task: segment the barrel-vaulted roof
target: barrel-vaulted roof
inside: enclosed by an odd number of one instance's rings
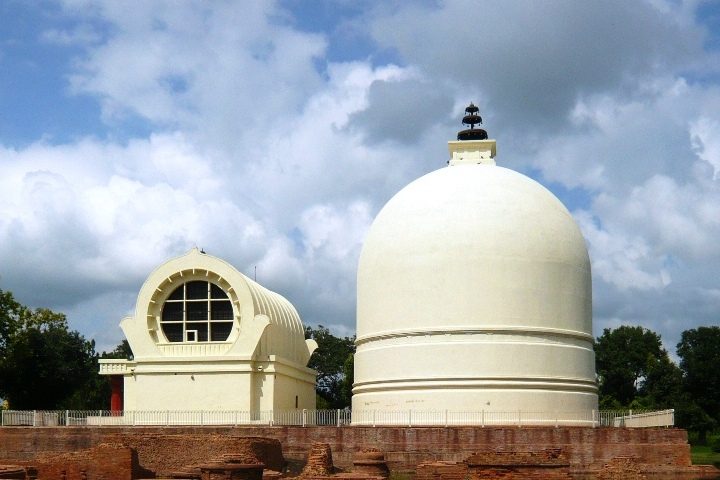
[[[121,324],[137,360],[143,357],[210,357],[227,355],[261,359],[274,355],[305,366],[315,346],[313,341],[305,342],[303,325],[297,311],[287,299],[255,282],[224,261],[193,248],[187,253],[167,261],[153,271],[140,290],[134,317],[125,318]],[[206,285],[207,295],[199,300],[184,300],[184,285]],[[197,307],[205,317],[204,323],[198,320]],[[170,306],[178,311],[173,315],[166,314]],[[216,308],[223,313],[214,317],[212,312]],[[212,333],[216,326],[219,334]]]

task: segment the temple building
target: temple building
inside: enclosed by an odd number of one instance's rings
[[[288,300],[251,280],[224,261],[193,248],[188,253],[163,263],[149,276],[139,292],[134,316],[126,318],[120,324],[134,355],[132,360],[100,359],[100,373],[112,377],[113,392],[110,409],[117,411],[181,411],[185,410],[224,411],[288,411],[296,409],[315,409],[316,372],[306,366],[317,345],[314,340],[305,340],[302,322],[296,310]]]
[[[414,411],[450,412],[457,423],[480,423],[479,412],[516,412],[552,420],[560,424],[592,424],[590,413],[598,409],[592,329],[592,304],[590,260],[584,239],[572,215],[552,193],[535,181],[515,171],[495,165],[496,141],[475,125],[481,123],[477,106],[470,105],[462,122],[471,127],[458,134],[458,140],[448,142],[450,157],[448,166],[417,179],[394,196],[378,214],[367,235],[360,255],[357,278],[357,346],[352,406],[353,424],[394,422],[391,412]]]

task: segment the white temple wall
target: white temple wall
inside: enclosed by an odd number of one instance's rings
[[[155,373],[126,377],[125,404],[124,410],[137,410],[141,411],[156,410],[233,410],[246,411],[250,410],[250,399],[248,395],[250,379],[250,373],[219,374],[215,373]],[[128,384],[132,385],[132,395],[127,388]],[[134,396],[134,402],[130,401]]]
[[[277,411],[289,411],[297,409],[314,409],[316,401],[315,387],[314,383],[310,384],[309,382],[294,378],[281,374],[277,374],[275,378],[275,396],[273,409]]]

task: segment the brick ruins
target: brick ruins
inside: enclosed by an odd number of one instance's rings
[[[305,480],[384,480],[392,470],[409,480],[526,479],[558,480],[563,479],[599,479],[718,478],[720,472],[712,467],[692,466],[686,431],[672,428],[597,428],[575,427],[546,428],[540,427],[376,427],[107,427],[4,427],[0,429],[0,479],[79,480],[134,480],[146,478],[180,478],[204,480],[278,480],[297,476]]]

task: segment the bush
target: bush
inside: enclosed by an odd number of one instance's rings
[[[720,453],[720,436],[713,436],[708,438],[708,444],[712,452],[716,453]]]

